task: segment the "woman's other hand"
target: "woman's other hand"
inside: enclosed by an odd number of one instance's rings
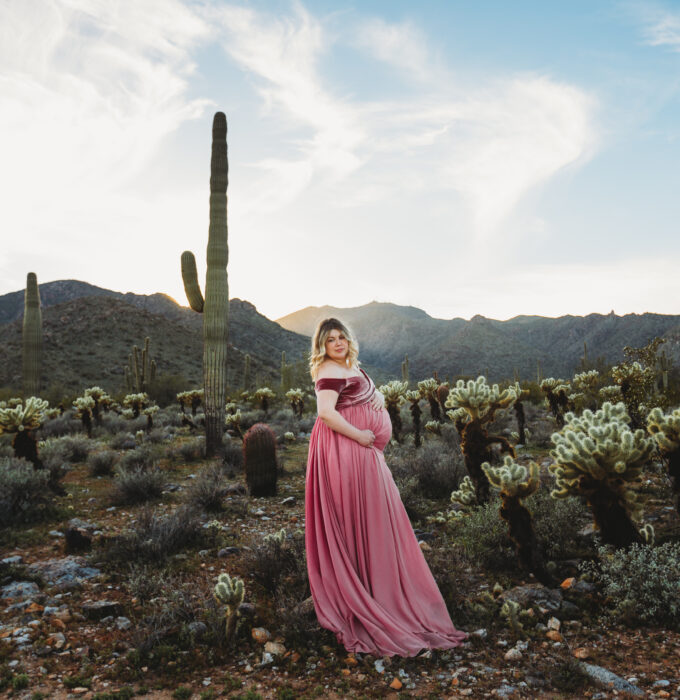
[[[375,440],[375,434],[370,430],[362,430],[358,439],[359,444],[365,447],[372,447]]]
[[[369,403],[372,409],[378,411],[382,410],[384,407],[384,397],[377,389],[369,400]]]

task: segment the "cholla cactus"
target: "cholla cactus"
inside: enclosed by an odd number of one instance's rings
[[[470,477],[466,475],[459,485],[459,489],[451,493],[450,497],[451,503],[458,503],[464,506],[469,506],[475,504],[477,501],[475,487]]]
[[[155,405],[151,405],[144,408],[142,413],[147,417],[146,432],[150,432],[153,428],[153,417],[159,410],[159,406]]]
[[[516,395],[516,399],[513,405],[513,409],[515,413],[518,426],[517,437],[516,439],[518,444],[525,445],[528,435],[525,425],[526,422],[524,408],[522,399],[527,397],[531,393],[527,390],[522,389],[519,382],[515,381],[513,387]]]
[[[302,389],[298,388],[290,388],[285,395],[291,405],[292,410],[298,417],[302,418],[304,407],[304,393]]]
[[[546,569],[533,526],[531,514],[521,502],[522,499],[536,492],[540,484],[538,464],[531,462],[528,467],[517,463],[513,458],[506,456],[502,466],[493,467],[488,463],[484,463],[482,467],[492,486],[500,490],[501,502],[500,515],[507,522],[510,536],[516,546],[520,563],[542,583],[550,588],[555,582]]]
[[[385,407],[389,413],[392,424],[392,429],[395,440],[399,443],[401,442],[401,435],[402,425],[400,413],[400,406],[404,403],[406,393],[408,389],[408,383],[396,380],[393,380],[387,384],[379,387],[379,391],[383,394],[385,401]]]
[[[183,414],[187,408],[191,408],[192,416],[196,416],[197,409],[201,404],[204,398],[204,389],[198,390],[190,390],[178,393],[176,397],[180,405]]]
[[[421,416],[422,412],[419,405],[420,400],[423,398],[420,391],[407,391],[404,398],[411,404],[410,409],[413,421],[414,431],[414,444],[416,448],[421,447]]]
[[[625,404],[630,418],[631,428],[642,428],[648,411],[644,406],[644,402],[650,400],[653,389],[656,375],[654,367],[645,367],[637,361],[630,364],[623,364],[613,367],[611,371],[614,382],[620,387],[621,399]]]
[[[441,435],[441,422],[434,420],[430,420],[425,425],[425,430],[433,434]]]
[[[44,466],[38,456],[37,449],[37,443],[33,432],[38,429],[44,420],[44,414],[48,406],[48,402],[37,397],[29,397],[24,402],[20,402],[11,407],[0,408],[0,435],[4,433],[16,433],[12,444],[16,457],[25,459],[33,464],[35,469],[42,469]],[[15,403],[9,400],[8,404]]]
[[[630,486],[639,478],[643,466],[649,459],[654,448],[653,440],[641,430],[631,431],[625,405],[621,402],[615,405],[605,402],[600,410],[594,413],[586,409],[580,418],[569,412],[565,417],[567,422],[563,430],[551,436],[556,448],[550,452],[556,463],[550,467],[556,478],[557,489],[552,492],[554,498],[564,498],[574,494],[584,496],[591,507],[596,525],[600,530],[605,542],[618,546],[626,546],[641,539],[631,519],[639,518],[642,508]]]
[[[598,392],[599,399],[603,402],[618,403],[621,399],[621,386],[605,386],[600,388]]]
[[[647,419],[647,431],[654,439],[662,455],[666,461],[669,474],[671,479],[676,509],[680,514],[680,408],[668,414],[664,414],[662,410],[657,407],[650,412]]]
[[[285,542],[287,534],[285,528],[281,528],[280,530],[275,533],[270,534],[265,536],[263,540],[264,544],[270,544],[276,547],[282,547]]]
[[[275,393],[271,389],[267,387],[263,387],[256,390],[253,396],[255,400],[260,402],[262,410],[267,413],[269,406],[269,401],[275,397]]]
[[[226,606],[225,623],[225,634],[228,645],[232,642],[235,634],[239,605],[243,602],[245,590],[243,581],[239,578],[230,576],[226,573],[222,573],[218,577],[214,590],[214,595],[217,601]]]
[[[82,396],[84,397],[79,397],[73,401],[73,406],[75,409],[75,416],[80,418],[89,438],[92,438],[92,426],[93,410],[96,402],[92,396]]]
[[[580,395],[579,401],[582,403],[584,408],[596,409],[598,404],[597,395],[598,397],[598,386],[601,381],[600,373],[596,370],[591,370],[575,374],[572,381],[572,385]]]
[[[99,386],[93,386],[85,390],[83,396],[92,398],[93,404],[91,411],[93,417],[96,425],[101,426],[102,422],[101,410],[105,410],[108,411],[114,403],[112,398]]]
[[[546,402],[554,416],[558,428],[564,427],[564,412],[572,408],[569,399],[569,395],[571,392],[571,388],[568,382],[550,377],[541,381],[540,386],[541,390],[546,394]]]
[[[450,392],[445,405],[451,409],[447,413],[456,426],[461,438],[461,447],[468,472],[475,486],[477,501],[480,505],[488,502],[490,495],[489,482],[481,467],[482,463],[491,461],[491,444],[496,443],[501,444],[501,450],[515,456],[514,448],[505,437],[498,435],[489,435],[485,426],[493,421],[497,411],[509,408],[518,398],[516,387],[511,386],[501,392],[497,383],[489,387],[484,376],[480,376],[476,381],[459,380],[456,385]]]
[[[418,382],[418,388],[422,396],[428,400],[430,408],[431,420],[441,422],[441,409],[437,397],[437,390],[439,383],[433,378],[432,378]]]
[[[507,598],[500,610],[500,614],[506,619],[510,628],[517,638],[524,638],[524,628],[519,618],[519,614],[521,610],[520,606],[517,602]]]
[[[290,443],[295,442],[295,435],[292,431],[288,431],[284,433],[284,439],[285,441]]]
[[[132,417],[135,418],[139,417],[141,411],[149,405],[149,396],[145,393],[138,393],[136,394],[129,394],[124,397],[123,404],[127,410],[132,412]],[[122,415],[126,416],[125,411]]]

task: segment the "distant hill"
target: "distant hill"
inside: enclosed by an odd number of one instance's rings
[[[156,360],[159,374],[180,374],[197,387],[202,384],[202,316],[162,294],[142,295],[118,293],[74,280],[65,280],[39,285],[43,312],[44,342],[43,376],[46,385],[59,382],[68,389],[78,391],[93,384],[98,384],[110,391],[117,391],[124,386],[124,366],[134,344],[141,347],[146,336],[150,337],[152,357]],[[233,298],[230,302],[228,368],[230,385],[241,386],[245,352],[252,356],[252,380],[259,375],[270,384],[278,381],[281,353],[285,351],[289,363],[301,360],[308,347],[309,339],[282,328],[262,315],[247,301]],[[0,296],[0,386],[21,387],[21,327],[23,315],[23,290]]]
[[[621,362],[623,346],[642,347],[655,336],[666,337],[668,341],[664,348],[677,364],[680,360],[680,316],[648,313],[619,316],[612,313],[552,318],[537,316],[518,316],[506,321],[499,321],[478,315],[469,320],[458,318],[447,320],[433,318],[421,309],[387,303],[372,302],[363,306],[351,308],[324,307],[308,307],[278,319],[279,325],[297,333],[311,336],[319,319],[335,316],[347,322],[358,336],[361,359],[397,377],[404,357],[408,353],[411,379],[417,380],[430,376],[435,369],[443,379],[446,375],[477,375],[484,372],[492,381],[512,377],[515,371],[524,379],[536,378],[538,362],[543,376],[569,376],[579,366],[586,342],[588,357],[591,361],[599,357],[610,363]]]

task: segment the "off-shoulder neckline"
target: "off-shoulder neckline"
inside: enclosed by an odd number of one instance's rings
[[[351,379],[367,377],[366,373],[363,368],[359,368],[359,371],[363,374],[355,375],[351,375],[347,377],[323,377],[318,379],[313,383],[317,384],[320,381],[324,379],[339,380],[347,380]]]

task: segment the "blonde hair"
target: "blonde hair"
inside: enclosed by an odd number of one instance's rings
[[[312,379],[316,379],[319,367],[326,358],[326,353],[325,346],[329,335],[332,330],[337,330],[341,332],[348,341],[348,354],[346,360],[348,367],[358,367],[359,363],[358,356],[359,346],[352,333],[347,326],[335,318],[328,318],[319,322],[312,337],[312,343],[309,363]]]

